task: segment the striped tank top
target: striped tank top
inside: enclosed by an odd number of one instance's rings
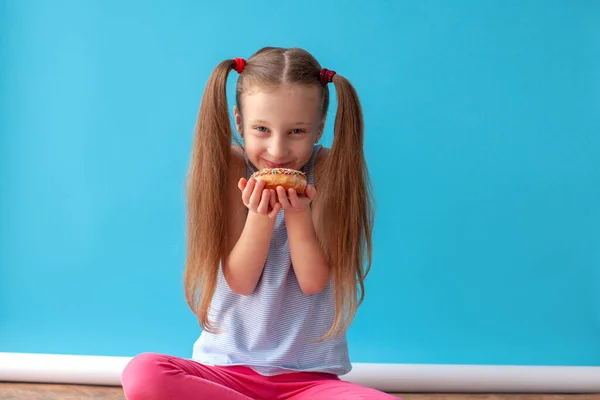
[[[319,294],[305,295],[301,290],[292,266],[283,209],[277,216],[268,254],[262,274],[253,293],[248,296],[239,295],[231,291],[220,269],[216,289],[211,305],[209,315],[219,331],[215,333],[202,332],[193,347],[193,359],[204,364],[225,366],[244,365],[263,375],[272,375],[296,371],[325,372],[340,375],[348,373],[351,369],[346,336],[319,341],[321,337],[329,331],[334,318],[334,301],[331,281]],[[321,145],[315,145],[311,157],[302,170],[306,174],[308,183],[314,186],[314,162]],[[247,160],[247,179],[257,168]]]

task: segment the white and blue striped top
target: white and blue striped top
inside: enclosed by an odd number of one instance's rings
[[[193,360],[212,365],[246,365],[264,376],[295,371],[306,371],[325,372],[343,376],[351,370],[346,335],[324,341],[318,341],[331,327],[334,316],[334,302],[331,281],[320,293],[306,296],[301,290],[292,267],[287,233],[282,209],[277,217],[264,270],[253,293],[248,296],[238,295],[231,291],[221,271],[218,276],[217,286],[211,305],[209,316],[220,331],[216,333],[203,332],[193,346]],[[315,145],[311,158],[302,169],[306,174],[308,183],[314,186],[314,165],[316,156],[321,146]],[[257,169],[251,163],[247,162],[247,178]]]

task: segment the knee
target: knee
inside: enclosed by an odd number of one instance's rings
[[[122,371],[121,376],[121,383],[126,400],[158,400],[164,397],[162,394],[167,392],[165,387],[165,376],[162,365],[167,358],[165,355],[154,353],[142,353],[132,358]]]

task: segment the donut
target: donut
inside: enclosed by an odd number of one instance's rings
[[[277,186],[283,186],[286,190],[291,189],[295,189],[298,194],[303,194],[307,184],[306,175],[302,172],[294,169],[282,168],[265,168],[255,172],[251,176],[251,178],[259,179],[265,181],[266,185],[265,188],[270,189],[276,189]]]

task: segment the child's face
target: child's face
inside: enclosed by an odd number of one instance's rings
[[[323,130],[324,120],[321,116],[321,89],[317,86],[282,85],[274,88],[255,88],[243,94],[241,98],[242,117],[236,106],[234,110],[237,128],[243,137],[245,150],[250,161],[258,168],[285,168],[300,169],[307,163],[311,155],[314,144],[320,136]]]

